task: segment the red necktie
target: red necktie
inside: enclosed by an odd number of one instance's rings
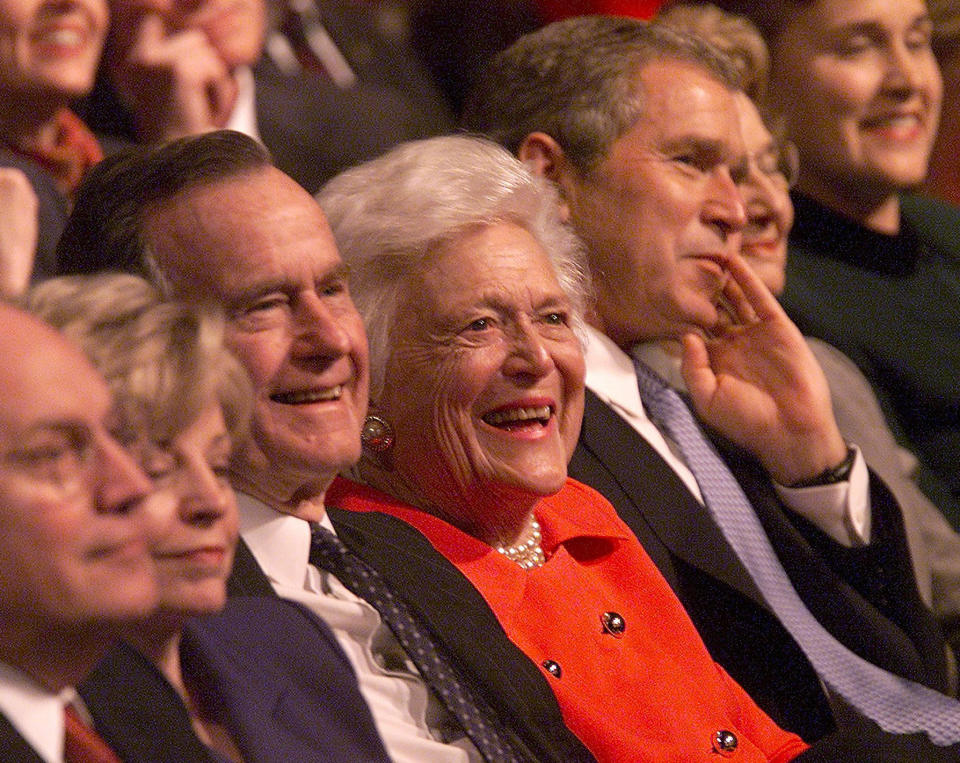
[[[65,732],[65,742],[64,757],[65,763],[121,763],[119,758],[101,737],[89,726],[83,722],[72,706],[66,705],[64,710]]]

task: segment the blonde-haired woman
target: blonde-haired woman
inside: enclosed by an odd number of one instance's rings
[[[112,387],[117,405],[117,422],[126,442],[156,486],[149,500],[174,503],[172,524],[155,530],[151,551],[158,575],[160,606],[152,616],[127,628],[123,639],[79,689],[98,730],[124,761],[325,761],[365,755],[377,761],[386,759],[352,673],[328,629],[305,610],[274,597],[240,598],[227,602],[226,585],[238,539],[237,507],[228,478],[231,447],[245,436],[252,404],[249,380],[236,359],[223,346],[221,317],[195,306],[162,300],[156,290],[137,276],[119,275],[55,278],[34,288],[25,299],[30,309],[79,343]],[[357,716],[325,728],[319,719],[335,717],[344,702]]]

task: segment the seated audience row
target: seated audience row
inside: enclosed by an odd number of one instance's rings
[[[56,274],[53,253],[78,183],[103,154],[130,143],[163,140],[226,126],[246,132],[269,146],[278,165],[312,192],[341,169],[377,155],[400,141],[446,132],[453,125],[448,108],[411,50],[378,32],[370,12],[345,0],[308,0],[288,3],[263,0],[241,0],[224,9],[216,2],[147,2],[84,0],[58,3],[0,0],[0,199],[6,212],[0,222],[0,293],[16,294],[29,282]]]
[[[71,762],[75,720],[62,707],[79,707],[82,731],[121,759],[300,760],[656,760],[734,754],[746,760],[952,760],[960,753],[960,704],[951,696],[944,636],[917,588],[925,575],[910,562],[916,517],[937,509],[877,479],[833,411],[829,384],[807,342],[742,255],[775,253],[760,271],[782,288],[782,240],[790,226],[787,166],[728,59],[692,36],[629,19],[583,16],[528,35],[491,62],[464,112],[468,128],[496,137],[510,152],[479,138],[450,137],[410,143],[336,177],[314,199],[250,137],[228,130],[120,152],[90,170],[58,245],[58,263],[68,271],[128,270],[141,276],[59,279],[33,289],[27,303],[81,344],[113,387],[114,404],[88,367],[87,391],[98,389],[114,433],[152,481],[105,435],[99,451],[114,469],[93,475],[68,459],[96,512],[113,513],[138,537],[125,556],[140,584],[128,602],[91,594],[82,622],[54,613],[80,652],[74,669],[36,663],[25,648],[3,652],[18,694],[0,693],[12,741]],[[14,369],[14,391],[76,355],[62,340],[11,310],[11,338],[45,337],[47,368]],[[127,470],[117,504],[91,489]],[[43,701],[44,734],[23,706],[25,695]],[[73,687],[117,637],[119,641],[73,694]],[[15,476],[19,449],[11,440],[8,476]]]

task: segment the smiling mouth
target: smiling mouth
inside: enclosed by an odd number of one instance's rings
[[[338,385],[328,388],[316,390],[306,390],[276,393],[269,397],[274,402],[287,405],[301,405],[339,400],[342,394],[343,389],[343,385]]]
[[[43,27],[33,34],[32,39],[36,44],[65,49],[75,49],[86,45],[88,34],[75,26],[63,26],[55,24]]]
[[[537,406],[514,408],[489,412],[481,417],[486,423],[497,428],[511,431],[521,428],[535,426],[544,427],[548,425],[553,412],[552,405]]]
[[[762,244],[775,243],[779,237],[779,232],[777,226],[773,217],[760,217],[759,216],[750,220],[743,231],[744,244]]]

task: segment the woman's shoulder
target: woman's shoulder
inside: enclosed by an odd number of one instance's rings
[[[542,500],[542,506],[552,508],[562,513],[573,511],[578,522],[587,522],[607,534],[632,534],[619,517],[614,507],[603,495],[593,488],[572,478],[568,478],[559,492]]]
[[[919,194],[904,194],[901,199],[901,213],[903,221],[913,229],[921,241],[937,249],[941,254],[956,259],[960,259],[960,208],[942,200]]]

